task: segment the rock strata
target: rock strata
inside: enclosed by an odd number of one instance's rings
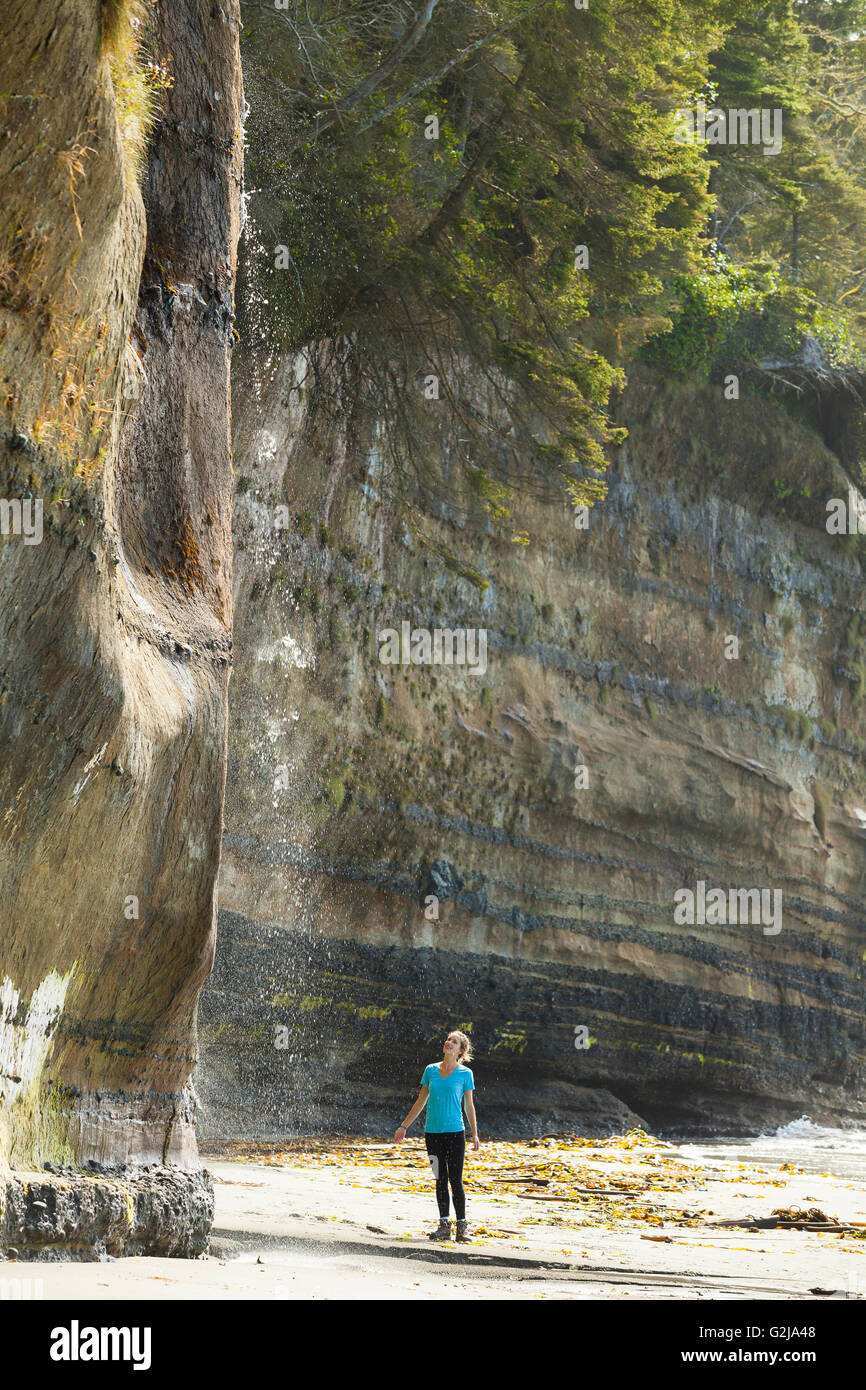
[[[667,381],[635,366],[617,411],[630,436],[611,461],[608,495],[580,529],[564,499],[549,494],[520,498],[529,547],[498,539],[449,469],[447,440],[430,454],[425,544],[412,539],[389,498],[374,440],[348,453],[339,435],[309,425],[296,362],[278,362],[268,380],[246,383],[235,414],[235,589],[238,631],[216,972],[204,992],[202,1090],[207,1133],[221,1131],[233,1113],[244,1133],[310,1127],[388,1130],[450,1027],[472,1032],[482,1123],[515,1132],[565,1125],[602,1134],[624,1110],[670,1132],[753,1132],[807,1114],[824,1123],[863,1124],[866,817],[862,552],[857,538],[827,535],[826,500],[849,495],[862,435],[862,408],[825,381],[794,402],[773,383],[726,402],[720,386]],[[406,622],[417,628],[487,628],[487,670],[379,663],[375,632]],[[760,922],[677,923],[674,894],[700,883],[723,889],[781,892],[782,930],[766,935]],[[438,543],[489,580],[481,594],[439,559]]]

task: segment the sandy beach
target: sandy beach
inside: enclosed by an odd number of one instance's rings
[[[0,1263],[0,1297],[9,1299],[434,1299],[457,1295],[479,1299],[572,1299],[783,1300],[860,1298],[866,1291],[866,1192],[862,1182],[781,1162],[748,1163],[721,1145],[704,1145],[697,1158],[693,1147],[668,1144],[640,1134],[601,1142],[553,1136],[541,1140],[484,1144],[479,1155],[467,1154],[466,1183],[472,1243],[431,1245],[426,1234],[436,1223],[432,1184],[421,1139],[393,1144],[337,1137],[241,1145],[206,1159],[215,1179],[216,1211],[210,1253],[199,1260],[128,1258],[105,1262]],[[770,1217],[775,1210],[819,1210],[830,1220],[863,1224],[860,1233],[722,1226],[722,1220]]]

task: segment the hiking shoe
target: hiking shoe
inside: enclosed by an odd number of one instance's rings
[[[456,1224],[456,1241],[461,1243],[465,1242],[469,1242],[470,1238],[468,1234],[467,1221],[465,1220],[458,1220]]]
[[[441,1219],[438,1227],[436,1231],[431,1233],[428,1238],[432,1240],[445,1240],[450,1241],[452,1237],[450,1220],[445,1219]]]

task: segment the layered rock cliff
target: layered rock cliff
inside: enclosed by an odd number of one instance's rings
[[[41,1253],[140,1250],[187,1254],[203,1248],[213,1196],[197,1162],[190,1077],[196,1054],[195,1009],[214,946],[214,884],[219,855],[231,621],[229,374],[242,143],[238,18],[235,0],[161,0],[154,6],[114,0],[50,0],[35,7],[11,0],[0,19],[2,239],[0,243],[0,340],[3,420],[0,496],[42,508],[41,537],[4,522],[0,565],[0,1164],[9,1175],[0,1226],[0,1245]],[[161,117],[144,154],[155,100]]]
[[[447,1027],[472,1032],[484,1131],[525,1132],[566,1125],[602,1133],[636,1121],[682,1129],[753,1128],[797,1116],[862,1123],[866,666],[860,542],[827,532],[825,502],[861,480],[863,414],[850,380],[786,370],[787,388],[758,380],[729,401],[719,385],[674,384],[635,366],[617,411],[629,440],[612,458],[608,494],[583,529],[552,488],[520,500],[529,545],[496,535],[454,463],[454,442],[431,401],[429,466],[415,502],[429,539],[423,543],[401,521],[376,436],[349,447],[339,425],[311,417],[303,361],[271,355],[251,332],[236,394],[234,515],[238,641],[218,955],[202,1004],[204,1121],[209,1135],[324,1128],[390,1131]],[[193,1253],[203,1248],[213,1202],[198,1162],[193,1121],[197,998],[213,961],[231,653],[229,378],[242,139],[236,3],[51,0],[34,9],[11,0],[2,17],[0,337],[3,428],[0,458],[0,1247],[31,1253]],[[476,666],[381,662],[380,632],[483,630]],[[781,895],[779,921],[678,921],[676,895],[699,887]],[[148,79],[135,35],[147,29]],[[163,105],[148,144],[151,102]]]
[[[825,499],[845,496],[857,467],[862,408],[842,383],[801,381],[801,396],[780,395],[768,378],[743,379],[739,399],[727,400],[721,384],[673,383],[635,366],[617,412],[630,437],[612,459],[608,494],[581,530],[565,500],[550,494],[520,499],[530,546],[497,539],[450,467],[447,433],[430,450],[429,546],[418,544],[395,518],[375,441],[348,454],[337,432],[310,425],[300,363],[282,360],[242,380],[235,406],[235,594],[238,631],[216,969],[202,997],[204,1126],[210,1135],[337,1128],[389,1132],[450,1027],[472,1032],[482,1130],[518,1133],[566,1126],[602,1133],[633,1119],[676,1130],[752,1130],[802,1114],[838,1123],[863,1122],[866,804],[861,552],[856,538],[827,535]],[[487,668],[381,664],[377,631],[411,627],[487,630]],[[781,930],[770,917],[717,926],[676,922],[675,893],[696,886],[781,892]],[[434,553],[438,540],[490,582],[481,594]]]

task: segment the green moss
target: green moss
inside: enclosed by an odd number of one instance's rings
[[[334,776],[326,783],[327,794],[330,801],[338,810],[342,807],[346,797],[346,789],[341,777]]]
[[[101,0],[100,13],[100,38],[102,51],[115,57],[126,51],[130,43],[130,32],[133,28],[133,21],[140,23],[147,15],[147,7],[143,0]]]
[[[507,1051],[522,1054],[528,1042],[527,1034],[518,1032],[512,1033],[504,1030],[500,1030],[498,1038],[490,1047],[491,1053],[504,1048]]]
[[[150,6],[143,0],[102,0],[100,19],[101,45],[107,59],[115,101],[115,107],[123,151],[125,175],[128,183],[134,185],[140,178],[150,135],[158,115],[161,95],[174,84],[167,66],[147,60],[141,48]],[[89,150],[79,141],[72,150],[64,152],[61,157],[70,170],[70,187],[84,171],[84,160]]]
[[[827,824],[830,805],[830,797],[828,791],[816,782],[813,789],[814,806],[813,819],[817,830],[825,842],[827,838]]]
[[[335,610],[332,609],[329,614],[328,621],[328,637],[330,646],[332,650],[337,650],[345,644],[346,638],[346,633],[340,622]]]
[[[306,581],[294,589],[294,600],[300,610],[308,609],[313,614],[318,612],[320,605],[319,593]]]
[[[605,684],[601,686],[599,693],[599,700],[602,705],[608,705],[610,700],[610,687]]]
[[[779,707],[786,732],[792,738],[796,737],[799,729],[799,722],[797,712],[787,707]]]

